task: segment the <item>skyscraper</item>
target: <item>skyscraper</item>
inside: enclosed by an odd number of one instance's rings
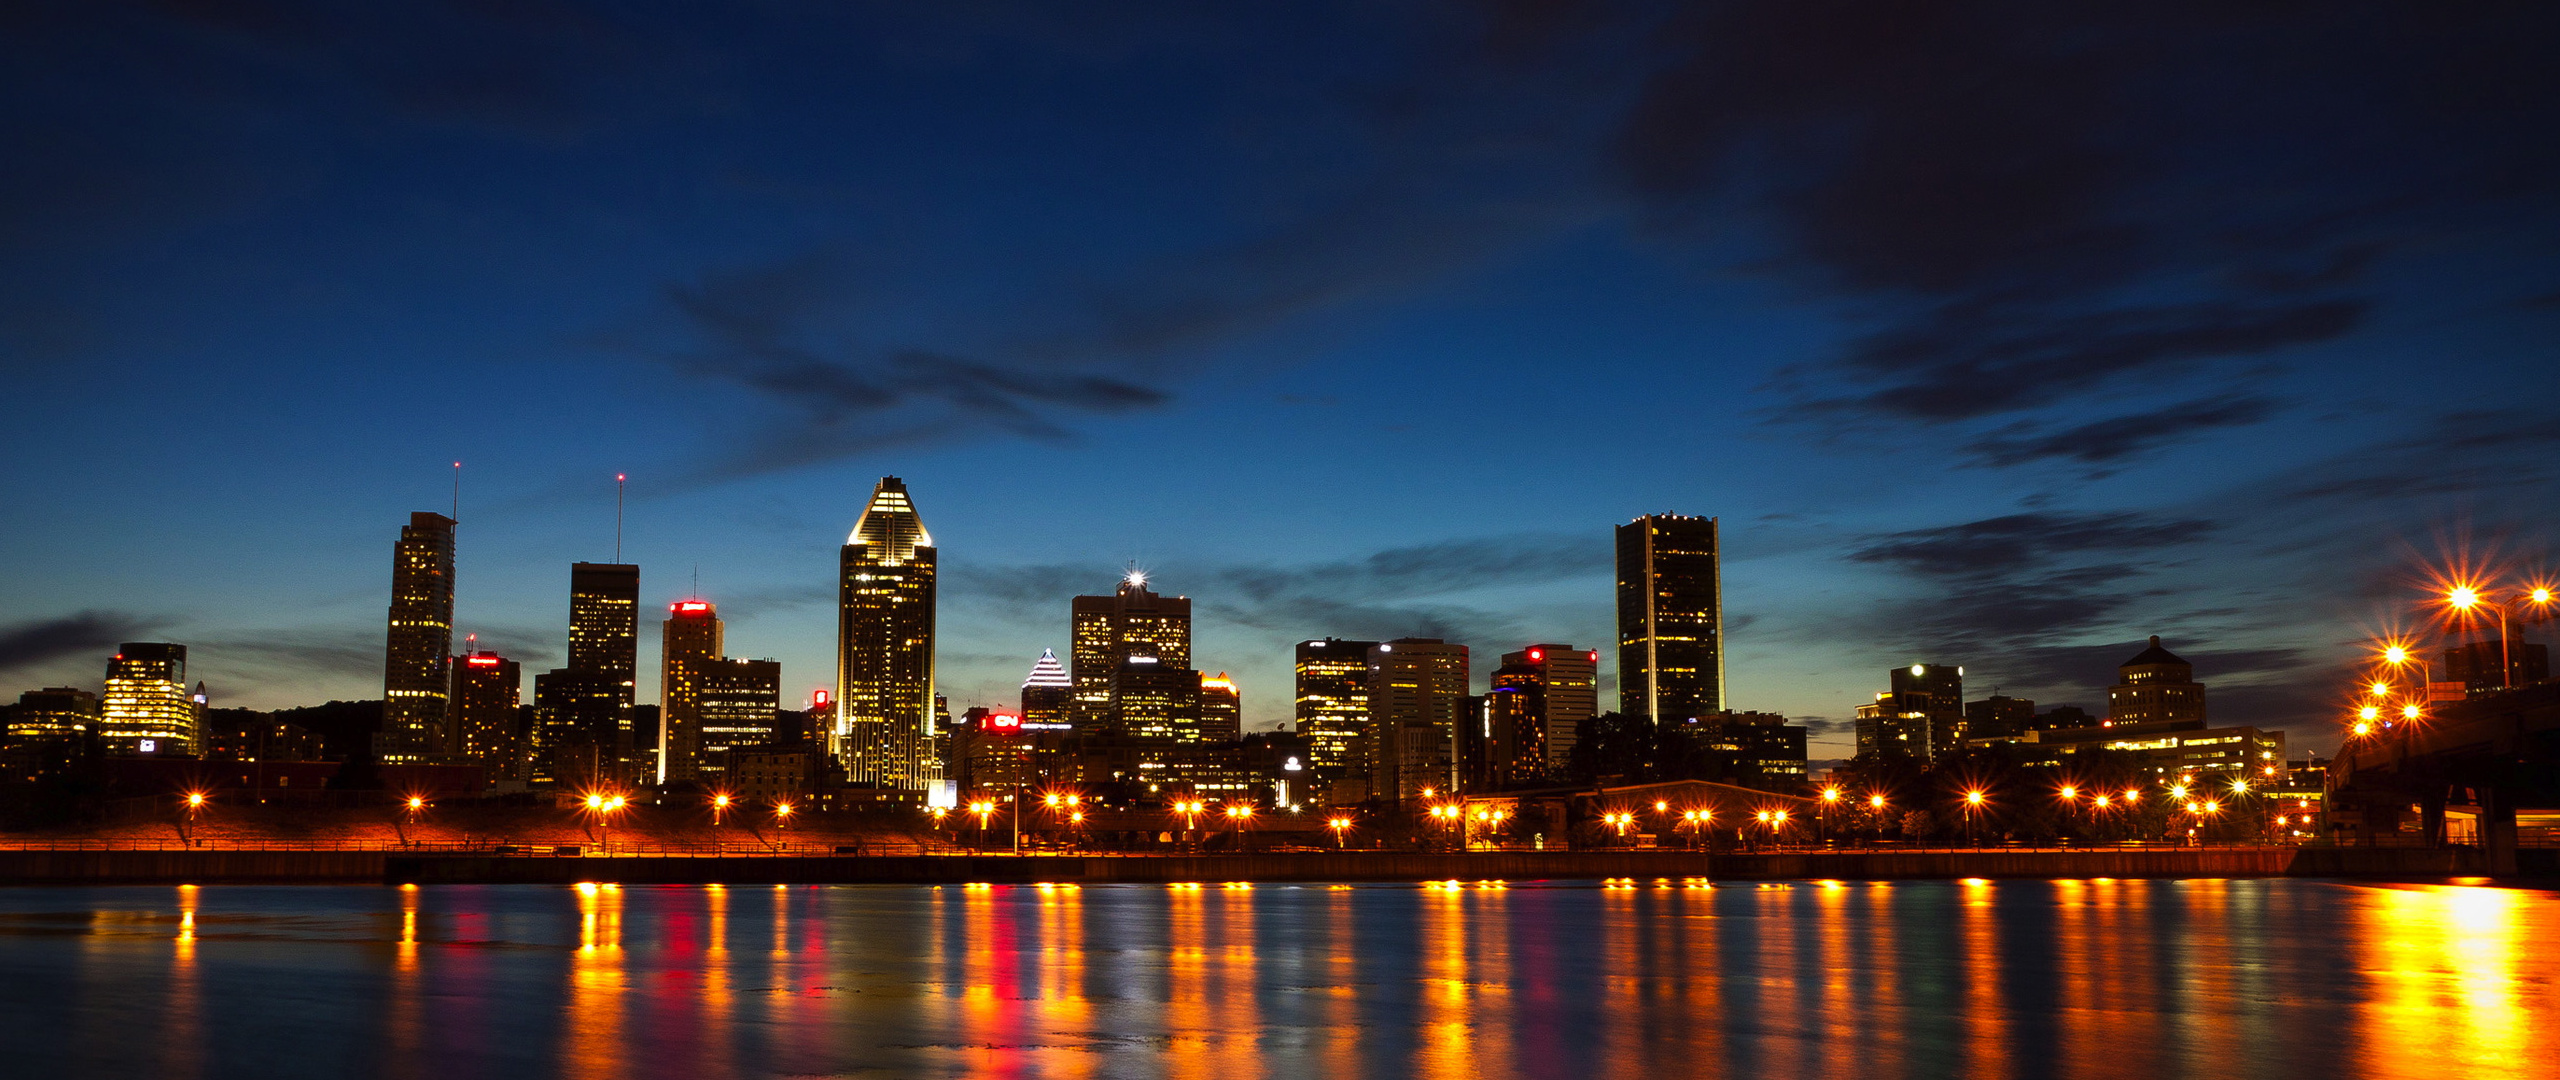
[[[661,708],[659,729],[657,778],[659,783],[693,781],[701,765],[702,717],[700,707],[703,677],[710,665],[723,656],[723,626],[712,603],[696,599],[673,603],[662,628]]]
[[[1140,740],[1194,742],[1201,741],[1201,677],[1196,670],[1164,663],[1141,649],[1125,659],[1113,679],[1107,705],[1111,720],[1107,729]],[[1161,761],[1161,757],[1152,751],[1141,751],[1141,757]]]
[[[1044,649],[1042,656],[1036,661],[1021,687],[1020,715],[1024,725],[1042,725],[1031,730],[1048,730],[1051,725],[1068,724],[1072,702],[1072,679],[1052,650]]]
[[[1644,516],[1616,528],[1616,566],[1622,714],[1647,716],[1662,725],[1725,710],[1718,519],[1665,514]]]
[[[1090,733],[1116,722],[1109,714],[1113,680],[1132,655],[1149,655],[1166,670],[1191,668],[1191,603],[1187,597],[1162,597],[1149,590],[1144,573],[1131,571],[1112,596],[1076,596],[1071,603],[1071,676],[1074,686],[1074,721],[1080,732]]]
[[[1316,770],[1329,779],[1352,773],[1366,773],[1366,752],[1360,741],[1369,719],[1368,698],[1369,653],[1378,642],[1327,638],[1299,642],[1295,651],[1296,727],[1309,743],[1309,755]]]
[[[619,677],[622,686],[621,703],[626,710],[635,702],[640,567],[629,564],[596,564],[572,563],[571,606],[567,669],[579,671],[607,673]]]
[[[697,729],[692,741],[694,778],[708,783],[726,776],[730,751],[739,747],[769,745],[777,740],[780,715],[780,664],[774,660],[721,658],[708,662],[698,673],[700,681],[695,704]]]
[[[439,753],[447,742],[444,729],[451,706],[448,701],[454,596],[454,520],[438,513],[414,512],[395,545],[391,603],[389,607],[384,686],[384,716],[375,751],[384,762],[420,763]]]
[[[489,780],[522,779],[522,756],[517,730],[521,700],[521,665],[492,652],[478,651],[453,659],[452,717],[445,752],[456,762],[480,765]]]
[[[928,790],[940,769],[933,755],[936,550],[899,477],[883,477],[840,551],[838,710],[832,745],[854,782],[911,790]]]
[[[1223,671],[1215,676],[1201,675],[1199,689],[1200,739],[1209,742],[1233,742],[1242,738],[1240,693],[1234,681]]]
[[[1502,656],[1505,671],[1518,666],[1537,686],[1536,740],[1545,759],[1540,763],[1522,763],[1521,768],[1531,772],[1559,773],[1564,769],[1583,726],[1596,716],[1597,652],[1562,644],[1542,643]]]
[[[51,687],[22,693],[16,708],[10,715],[6,732],[8,744],[14,745],[31,742],[78,737],[97,727],[102,716],[98,695],[79,688]]]
[[[1425,638],[1407,638],[1384,642],[1368,650],[1369,758],[1371,795],[1393,801],[1420,799],[1424,791],[1450,792],[1458,784],[1461,755],[1457,741],[1468,698],[1468,647]]]
[[[187,656],[185,646],[167,643],[131,642],[123,644],[107,666],[99,727],[109,754],[193,755],[202,721],[202,707],[191,695],[185,683]]]

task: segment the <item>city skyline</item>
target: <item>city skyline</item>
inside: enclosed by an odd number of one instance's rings
[[[742,653],[779,658],[794,697],[826,681],[831,541],[869,478],[895,472],[936,493],[945,641],[937,680],[960,702],[1003,703],[1024,659],[1064,644],[1025,599],[1097,591],[1133,559],[1200,603],[1195,642],[1244,685],[1249,727],[1278,720],[1290,639],[1431,636],[1477,643],[1476,664],[1530,641],[1608,642],[1606,524],[1673,510],[1722,522],[1730,704],[1818,719],[1833,748],[1883,666],[1968,662],[1978,684],[2092,707],[2114,661],[2153,632],[2191,643],[2231,715],[2300,726],[2419,557],[2476,552],[2544,569],[2560,426],[2528,405],[2550,386],[2560,184],[2528,138],[2554,117],[2539,15],[2409,10],[2328,25],[2318,54],[2289,52],[2293,14],[2044,10],[2014,19],[1903,11],[1871,37],[1826,34],[1814,8],[1744,4],[1693,17],[1636,6],[1547,22],[1522,11],[1128,14],[1059,27],[1030,14],[898,9],[596,17],[602,38],[455,9],[417,27],[369,10],[306,14],[313,24],[70,9],[3,43],[37,108],[9,119],[31,154],[0,337],[20,420],[1,433],[0,678],[28,687],[84,680],[119,641],[182,639],[217,697],[262,708],[380,693],[382,524],[425,509],[464,517],[456,629],[540,672],[561,664],[555,568],[579,560],[646,564],[645,606],[673,601],[698,567]],[[624,553],[614,553],[615,473],[632,476]],[[331,63],[317,41],[362,42],[370,63]],[[168,433],[130,420],[152,406],[187,412]]]

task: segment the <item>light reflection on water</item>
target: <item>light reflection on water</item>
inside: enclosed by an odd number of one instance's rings
[[[16,1074],[50,1076],[818,1075],[1235,1078],[1250,1077],[1838,1076],[2533,1075],[2560,1051],[2560,894],[2471,887],[2369,887],[2302,881],[1811,882],[1761,886],[1645,881],[1407,886],[579,887],[0,889],[0,1033]]]

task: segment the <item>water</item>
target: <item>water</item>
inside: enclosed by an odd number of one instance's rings
[[[2560,894],[2467,887],[2372,887],[2288,880],[1740,885],[1560,883],[1503,887],[576,887],[0,889],[0,1058],[19,1076],[666,1076],[1471,1077],[2507,1076],[2560,1074]]]

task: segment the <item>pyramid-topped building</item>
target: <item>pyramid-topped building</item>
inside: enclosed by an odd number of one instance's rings
[[[934,751],[934,668],[937,551],[898,477],[882,477],[840,551],[839,672],[832,746],[854,783],[918,791],[928,790],[940,772]]]
[[[1053,650],[1044,649],[1042,655],[1035,663],[1022,685],[1024,688],[1045,687],[1063,688],[1072,686],[1072,681],[1063,663],[1056,658]]]

